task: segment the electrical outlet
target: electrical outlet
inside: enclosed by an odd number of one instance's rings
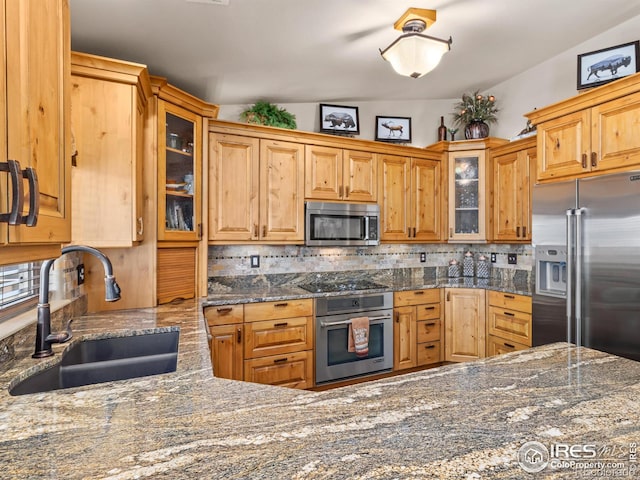
[[[494,252],[490,254],[490,257],[491,263],[496,263],[497,259],[497,254]]]
[[[517,264],[517,254],[513,253],[509,253],[507,256],[508,262],[508,264],[513,264],[513,265]]]
[[[80,264],[76,267],[77,273],[77,284],[81,286],[84,282],[85,278],[85,269],[84,264]]]
[[[425,263],[426,261],[426,252],[421,252],[420,255],[420,261],[421,263]]]
[[[250,262],[251,268],[259,268],[260,266],[260,256],[258,255],[251,255],[250,258]]]

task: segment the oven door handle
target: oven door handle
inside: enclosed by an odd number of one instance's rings
[[[351,319],[347,320],[334,322],[327,322],[321,321],[320,324],[321,327],[324,328],[332,326],[343,325],[348,325],[352,323]],[[389,319],[392,319],[392,315],[384,315],[380,316],[377,316],[369,317],[369,322]]]

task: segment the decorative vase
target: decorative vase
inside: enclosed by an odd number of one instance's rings
[[[489,127],[486,123],[481,120],[472,120],[465,128],[465,139],[477,139],[484,138],[488,137],[489,133]]]
[[[438,141],[446,141],[447,137],[447,129],[445,125],[444,124],[444,117],[442,116],[441,115],[440,120],[441,122],[439,127],[438,128]]]

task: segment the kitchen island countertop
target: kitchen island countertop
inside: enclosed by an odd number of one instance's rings
[[[35,370],[58,360],[64,345],[55,347],[56,355],[51,359],[34,360],[29,357],[33,344],[21,346],[15,358],[0,365],[0,468],[2,478],[93,479],[188,479],[201,478],[248,479],[537,478],[524,472],[517,459],[519,448],[527,442],[575,444],[596,444],[599,454],[629,465],[630,445],[640,441],[640,363],[560,343],[465,364],[456,364],[321,392],[302,391],[213,378],[200,303],[192,300],[156,308],[83,316],[73,321],[77,340],[106,331],[139,330],[178,325],[181,330],[178,369],[173,373],[47,393],[11,397],[6,391],[13,378],[28,369]],[[579,478],[574,469],[546,467],[543,478]]]

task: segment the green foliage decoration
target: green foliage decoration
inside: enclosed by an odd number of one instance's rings
[[[279,108],[278,106],[263,100],[259,100],[253,105],[241,113],[241,119],[247,123],[283,128],[292,129],[296,129],[297,125],[295,116],[283,108]]]
[[[496,106],[496,100],[493,95],[483,96],[477,90],[472,94],[466,93],[462,95],[462,99],[454,107],[454,124],[464,126],[475,120],[483,121],[488,124],[497,122],[497,118],[496,114],[499,110]]]

